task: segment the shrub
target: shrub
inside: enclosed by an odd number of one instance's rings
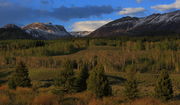
[[[161,99],[165,101],[171,99],[173,96],[173,90],[172,83],[167,70],[162,70],[158,78],[155,89],[155,95],[156,97]]]
[[[88,72],[88,65],[87,64],[83,64],[82,67],[79,67],[80,71],[76,79],[75,84],[75,89],[78,93],[79,92],[83,91],[87,89],[87,85],[86,81],[87,81],[89,75]]]
[[[128,72],[128,77],[126,82],[125,83],[125,87],[124,91],[125,95],[128,99],[134,99],[138,97],[138,91],[139,93],[138,88],[138,83],[135,77],[135,73],[131,72],[129,74]]]
[[[100,98],[104,96],[108,96],[112,94],[112,90],[110,84],[109,86],[109,82],[107,78],[104,73],[104,67],[101,65],[98,66],[90,72],[90,75],[87,81],[87,86],[88,90],[95,94],[96,94],[97,97]]]
[[[8,85],[10,89],[16,89],[17,86],[16,85],[14,75],[12,75],[12,78],[11,76],[8,82]]]
[[[10,88],[16,88],[17,86],[22,87],[31,87],[32,86],[30,78],[29,79],[28,69],[25,64],[24,62],[20,62],[17,66],[15,72],[9,81],[9,84],[8,84]]]
[[[64,70],[61,71],[59,76],[57,76],[59,77],[55,79],[55,84],[56,86],[60,86],[64,88],[64,91],[70,93],[70,92],[74,92],[74,82],[75,78],[73,69],[73,65],[70,60],[67,60],[64,65]]]

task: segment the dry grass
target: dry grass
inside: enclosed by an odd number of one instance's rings
[[[0,105],[5,105],[9,104],[10,100],[8,96],[4,95],[1,94],[0,97]]]
[[[143,99],[138,99],[128,103],[129,104],[121,104],[124,105],[164,105],[162,102],[156,99],[150,98],[141,98]]]
[[[102,100],[94,99],[90,101],[88,105],[104,105]]]
[[[67,99],[70,100],[74,99],[76,101],[73,101],[75,105],[77,104],[78,105],[86,105],[93,99],[95,99],[95,95],[92,93],[88,91],[84,91],[86,92],[72,94],[68,94],[64,96],[64,99],[67,100]]]
[[[56,95],[50,94],[41,94],[37,96],[36,96],[33,101],[33,105],[59,105],[58,98]]]
[[[0,86],[0,90],[8,90],[8,86],[6,85],[2,85],[4,86]]]
[[[121,96],[117,96],[105,97],[101,99],[97,99],[93,93],[87,91],[80,93],[71,94],[67,94],[63,96],[57,95],[55,95],[46,91],[47,92],[38,91],[41,93],[37,93],[33,92],[33,90],[29,88],[19,88],[18,86],[17,90],[8,90],[6,86],[2,86],[1,88],[0,86],[0,105],[41,105],[180,105],[180,100],[175,100],[167,102],[163,102],[157,99],[148,97],[144,98],[142,98],[131,101],[126,100],[125,97]]]
[[[142,99],[137,99],[133,101],[130,101],[126,103],[120,104],[123,105],[180,105],[180,101],[179,100],[175,101],[170,101],[164,102],[160,100],[153,98],[140,98]]]

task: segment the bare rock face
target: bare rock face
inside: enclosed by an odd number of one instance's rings
[[[71,35],[67,32],[63,26],[59,25],[53,25],[50,23],[34,23],[30,24],[22,28],[24,30],[29,34],[30,34],[34,37],[42,39],[49,39],[47,40],[51,39],[54,39],[64,37],[70,37]]]
[[[157,35],[167,35],[180,34],[180,11],[174,11],[176,12],[172,12],[163,14],[153,14],[149,16],[143,18],[131,17],[125,17],[111,22],[101,27],[93,32],[88,36],[92,37],[106,37],[127,35],[130,36],[139,36],[152,35],[156,36]]]

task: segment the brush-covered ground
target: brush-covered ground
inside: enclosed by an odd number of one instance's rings
[[[180,105],[180,41],[179,37],[170,37],[164,38],[158,37],[130,38],[126,38],[122,38],[106,39],[64,39],[49,41],[23,40],[18,40],[0,41],[0,105]],[[54,80],[58,75],[62,69],[62,65],[65,59],[69,59],[73,61],[77,67],[74,69],[77,73],[78,65],[81,60],[85,62],[91,62],[94,56],[98,56],[98,63],[103,64],[105,71],[106,75],[108,78],[112,87],[113,95],[109,97],[105,97],[101,99],[96,98],[91,92],[87,91],[76,93],[69,94],[57,93],[56,87],[54,85]],[[154,97],[154,89],[157,79],[159,72],[163,69],[167,69],[170,73],[170,77],[173,83],[174,97],[173,99],[167,102],[164,102],[155,98]],[[19,87],[15,90],[8,89],[7,83],[9,78],[14,71],[16,66],[19,61],[24,61],[29,69],[29,76],[33,85],[32,88],[23,88]],[[124,94],[124,83],[127,78],[127,72],[133,69],[136,71],[136,77],[138,81],[139,98],[132,100],[127,100]]]

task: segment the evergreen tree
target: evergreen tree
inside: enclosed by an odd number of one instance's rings
[[[12,75],[8,82],[8,85],[10,89],[16,89],[17,86],[16,85],[14,77],[16,76]]]
[[[87,85],[86,80],[87,80],[89,75],[88,72],[88,65],[86,64],[80,65],[83,67],[79,67],[80,71],[79,72],[75,82],[76,91],[79,92],[83,91],[87,89]]]
[[[156,97],[161,99],[165,101],[171,99],[173,96],[173,88],[172,83],[167,70],[162,70],[158,78],[157,83],[155,89],[155,95]]]
[[[136,78],[135,77],[135,73],[131,71],[128,73],[128,77],[126,82],[125,83],[125,87],[124,91],[125,95],[128,99],[134,99],[138,97],[138,92],[139,94],[138,87],[138,83]]]
[[[112,90],[108,80],[106,76],[105,77],[104,68],[101,64],[100,66],[97,65],[90,73],[90,75],[87,81],[87,86],[88,90],[95,94],[96,94],[97,97],[100,98],[104,96],[108,96],[112,94]]]
[[[17,86],[22,87],[31,87],[32,86],[31,81],[28,74],[28,69],[25,64],[24,62],[20,62],[17,66],[15,72],[9,81],[9,83],[8,83],[10,88],[16,88]]]
[[[58,86],[59,86],[63,87],[64,91],[70,93],[70,92],[74,92],[74,82],[75,78],[73,69],[73,65],[70,60],[67,60],[64,64],[64,70],[61,71],[59,76],[58,77],[55,81],[55,85]]]

